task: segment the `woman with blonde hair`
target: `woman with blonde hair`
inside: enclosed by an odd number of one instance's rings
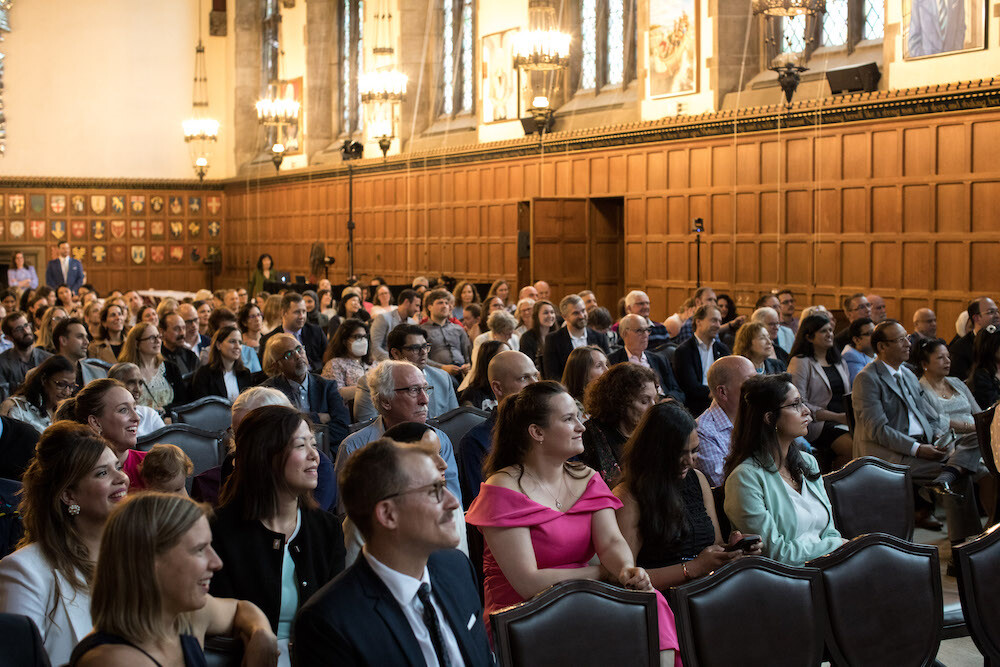
[[[74,646],[92,629],[90,589],[106,520],[112,508],[126,496],[129,481],[107,443],[82,424],[62,420],[47,428],[37,445],[35,457],[24,474],[19,510],[25,531],[16,551],[0,561],[0,612],[21,614],[29,617],[37,627],[51,664],[60,665],[67,663]]]
[[[66,310],[61,306],[56,305],[46,309],[42,317],[35,346],[43,349],[51,353],[55,353],[54,343],[52,333],[57,324],[68,317]]]
[[[278,657],[277,641],[260,609],[247,601],[216,598],[207,593],[207,584],[223,564],[211,547],[210,508],[178,495],[149,492],[128,499],[109,517],[102,541],[93,586],[91,610],[95,628],[74,650],[69,664],[75,667],[108,666],[130,667],[148,660],[157,665],[206,665],[201,644],[208,635],[231,635],[244,640],[244,664],[275,664]]]
[[[264,321],[261,332],[264,336],[269,333],[282,324],[282,310],[281,306],[282,300],[281,296],[276,294],[268,296],[263,306],[262,311]]]
[[[162,411],[175,403],[183,403],[185,396],[175,394],[174,387],[183,388],[184,384],[177,366],[171,362],[164,359],[161,354],[162,338],[156,326],[147,322],[139,322],[129,332],[117,361],[132,363],[139,367],[142,377],[142,389],[138,403]]]

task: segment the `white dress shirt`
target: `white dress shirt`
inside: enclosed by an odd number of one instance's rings
[[[423,583],[431,587],[431,600],[442,631],[444,648],[452,665],[463,665],[464,661],[456,638],[434,593],[426,566],[419,580],[396,571],[380,562],[364,549],[362,553],[374,572],[385,585],[399,605],[415,637],[428,667],[437,667],[439,664],[429,631],[423,619],[423,605],[416,594]]]
[[[583,333],[580,337],[576,337],[572,335],[570,330],[570,339],[573,349],[576,349],[587,345],[587,341],[586,328]]]
[[[707,377],[709,368],[714,361],[714,358],[712,346],[713,341],[706,345],[698,336],[694,336],[698,351],[701,359],[703,375],[702,384],[708,386],[708,381]]]

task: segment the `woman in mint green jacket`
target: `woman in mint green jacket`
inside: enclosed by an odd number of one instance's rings
[[[763,544],[763,555],[787,564],[798,566],[811,559],[831,552],[845,542],[834,526],[831,506],[815,459],[792,442],[796,437],[805,436],[811,419],[809,408],[804,404],[788,373],[751,377],[743,383],[739,412],[735,421],[730,454],[725,463],[725,509],[734,529],[747,534],[760,534]]]

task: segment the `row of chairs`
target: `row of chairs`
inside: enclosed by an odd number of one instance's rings
[[[813,560],[804,567],[792,567],[761,557],[749,557],[730,563],[711,575],[669,591],[683,661],[687,666],[740,664],[817,665],[826,660],[835,665],[933,665],[942,638],[942,592],[937,547],[912,543],[883,533],[857,537],[832,554]],[[568,581],[555,585],[526,602],[490,615],[500,666],[550,663],[592,665],[618,664],[659,665],[655,597],[592,581]],[[1000,664],[1000,580],[995,575],[1000,567],[1000,527],[994,527],[974,540],[954,548],[960,594],[972,638],[990,666]]]

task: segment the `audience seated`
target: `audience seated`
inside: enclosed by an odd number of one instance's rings
[[[356,451],[343,466],[339,480],[348,517],[365,539],[363,554],[352,566],[303,605],[294,622],[293,639],[294,665],[342,664],[396,665],[407,664],[446,664],[482,667],[494,664],[482,619],[482,607],[476,589],[476,578],[469,560],[454,548],[460,540],[453,516],[459,505],[429,453],[417,447],[401,447],[383,437]]]
[[[17,551],[0,561],[0,612],[23,614],[31,619],[39,631],[51,664],[62,665],[68,662],[73,648],[92,628],[90,586],[105,524],[111,509],[127,495],[129,478],[120,470],[116,456],[104,441],[85,426],[64,421],[51,425],[39,440],[35,456],[25,473],[19,510],[26,530]]]
[[[403,422],[427,422],[429,397],[434,390],[418,367],[409,361],[387,360],[381,362],[366,374],[367,385],[371,393],[371,400],[379,414],[375,421],[344,439],[337,451],[335,466],[339,476],[351,454],[368,443],[379,438],[389,428]],[[461,494],[452,442],[442,430],[435,429],[441,444],[441,455],[448,465],[445,475],[449,490],[457,499]]]
[[[636,314],[628,314],[619,321],[618,333],[623,343],[623,348],[607,356],[608,364],[613,365],[624,362],[631,362],[650,369],[656,375],[659,394],[670,397],[679,402],[684,402],[685,397],[679,386],[669,365],[664,358],[648,350],[651,331],[647,320]]]
[[[956,444],[960,441],[967,441],[975,447],[979,447],[978,439],[973,415],[979,412],[983,409],[967,385],[956,378],[949,376],[950,368],[950,358],[948,349],[943,340],[926,338],[918,341],[916,351],[911,351],[910,358],[915,360],[920,386],[925,389],[924,396],[935,408],[941,421],[935,426],[938,432],[954,431]]]
[[[138,400],[141,392],[142,375],[137,366],[131,363],[124,362],[115,364],[108,372],[108,377],[118,381],[131,393],[134,399]],[[165,425],[163,419],[157,411],[151,407],[135,404],[134,409],[140,419],[137,431],[137,439],[154,432]]]
[[[185,327],[184,345],[190,350],[200,359],[200,353],[203,348],[207,348],[211,341],[205,336],[200,333],[200,316],[194,305],[189,303],[182,303],[178,306],[177,313],[183,320]]]
[[[143,460],[140,466],[140,475],[145,490],[188,496],[186,485],[187,478],[192,474],[194,467],[193,463],[183,450],[172,444],[161,443],[153,446]]]
[[[695,316],[698,310],[703,306],[711,305],[715,307],[717,299],[715,292],[711,287],[706,286],[702,286],[695,291],[694,300],[695,312],[686,319],[681,325],[677,334],[671,338],[671,342],[680,345],[689,339],[694,335],[695,327]],[[720,315],[720,326],[721,328],[721,313]]]
[[[182,377],[187,377],[195,372],[200,364],[199,355],[194,352],[186,346],[185,341],[186,329],[183,317],[177,312],[168,312],[160,318],[160,330],[163,336],[161,354],[164,360],[171,362],[176,366]]]
[[[55,353],[52,334],[54,327],[60,322],[68,317],[67,311],[62,306],[50,306],[38,311],[42,313],[41,320],[37,329],[37,339],[34,345],[50,353]]]
[[[763,324],[766,328],[773,347],[773,358],[777,359],[787,367],[790,359],[789,353],[794,342],[794,335],[789,328],[781,325],[777,310],[768,306],[759,307],[751,314],[750,321]],[[765,302],[777,299],[772,295],[767,295],[761,299]]]
[[[69,360],[75,367],[75,381],[78,386],[82,386],[94,379],[106,377],[106,372],[97,366],[84,362],[88,354],[89,341],[86,328],[82,321],[74,317],[63,319],[53,330],[53,345],[55,354],[62,356]]]
[[[372,367],[372,353],[368,327],[365,323],[352,317],[344,321],[331,338],[323,357],[323,367],[321,375],[324,379],[336,381],[342,397],[346,400],[354,400],[358,380]]]
[[[842,303],[843,311],[848,320],[848,325],[855,320],[863,317],[872,319],[872,305],[864,294],[859,292],[851,295],[844,298]],[[839,351],[845,346],[850,343],[850,332],[849,326],[842,329],[836,333],[835,338],[836,347]]]
[[[724,482],[723,471],[725,459],[729,456],[734,423],[740,408],[740,393],[742,385],[747,378],[755,376],[756,372],[753,366],[746,357],[734,355],[721,358],[711,366],[708,376],[708,384],[712,398],[709,408],[697,418],[697,431],[699,439],[699,452],[695,465],[706,477],[713,487],[721,486]],[[741,329],[753,324],[745,324]]]
[[[779,291],[776,295],[779,301],[779,311],[781,325],[787,327],[792,331],[793,335],[796,334],[799,326],[799,321],[795,316],[795,312],[796,300],[793,292],[787,288]]]
[[[1000,398],[1000,368],[998,368],[998,358],[1000,358],[1000,326],[994,325],[986,325],[975,334],[972,361],[967,382],[980,406],[989,407],[995,404]]]
[[[261,339],[261,350],[265,349],[269,339],[279,333],[291,334],[302,347],[309,364],[310,371],[317,373],[322,370],[322,361],[327,341],[322,329],[317,326],[306,321],[306,309],[301,295],[294,292],[287,292],[282,298],[282,324]],[[263,352],[261,362],[263,366]]]
[[[567,361],[562,377],[561,382],[568,392],[577,402],[579,408],[583,412],[583,402],[586,388],[595,380],[605,373],[609,367],[609,359],[597,345],[573,349]]]
[[[524,333],[532,327],[532,311],[534,306],[535,300],[530,298],[522,298],[517,302],[514,315],[517,326],[514,331],[519,340]]]
[[[90,357],[102,360],[112,364],[116,363],[124,343],[124,332],[126,320],[123,307],[113,301],[109,300],[102,309],[100,313],[100,326],[98,335],[90,346],[88,353]]]
[[[694,420],[681,405],[662,402],[650,408],[625,445],[622,462],[623,478],[613,491],[622,503],[616,514],[618,525],[635,558],[636,565],[645,569],[654,588],[663,590],[709,574],[728,562],[744,555],[742,550],[725,551],[723,547],[741,540],[743,535],[736,531],[722,539],[711,489],[705,476],[693,466],[698,457],[699,441]],[[761,548],[759,542],[750,553],[758,556]]]
[[[663,323],[668,332],[671,337],[670,342],[676,344],[676,339],[683,324],[691,318],[696,310],[694,297],[690,297],[684,300],[679,309],[668,317]]]
[[[462,325],[451,319],[452,310],[450,293],[443,289],[435,289],[427,294],[424,302],[429,314],[429,319],[421,325],[427,340],[431,346],[427,364],[441,368],[450,374],[460,376],[469,370],[471,362],[471,343]],[[487,296],[487,302],[495,295]]]
[[[59,402],[71,396],[76,390],[76,371],[73,364],[65,357],[57,355],[48,358],[29,374],[26,380],[15,393],[0,404],[0,415],[11,417],[29,425],[41,433],[50,425]]]
[[[584,398],[585,412],[591,416],[584,424],[585,429],[582,440],[583,450],[578,459],[600,474],[609,487],[613,487],[619,481],[621,473],[619,464],[624,443],[638,424],[646,410],[657,401],[656,378],[652,371],[638,364],[622,363],[612,367],[588,386]]]
[[[138,403],[162,411],[176,404],[180,405],[187,402],[187,385],[181,377],[179,369],[171,362],[164,360],[160,352],[162,339],[156,326],[145,322],[139,322],[129,331],[118,360],[135,364],[140,370],[143,379]]]
[[[776,349],[769,333],[767,326],[757,321],[750,321],[741,326],[737,332],[734,341],[733,354],[744,357],[751,361],[757,373],[766,374],[774,374],[786,372],[786,364],[774,357]]]
[[[848,388],[852,383],[858,372],[865,366],[874,360],[874,352],[871,347],[871,335],[874,330],[874,322],[869,318],[862,317],[853,321],[849,327],[851,342],[842,349],[841,355],[848,368]]]
[[[263,334],[263,317],[261,308],[256,303],[250,302],[242,306],[237,313],[237,325],[241,333],[242,341],[244,349],[249,349],[253,356],[259,358],[259,350],[260,344]]]
[[[786,374],[753,376],[742,383],[740,408],[735,421],[731,451],[725,463],[725,511],[734,529],[762,537],[763,555],[780,562],[798,566],[811,559],[830,552],[845,542],[834,526],[832,509],[815,458],[800,449],[794,439],[805,435],[811,419],[809,410],[792,381],[792,375]]]
[[[425,330],[420,327],[410,324],[402,324],[392,330],[387,339],[387,349],[392,360],[410,362],[423,372],[427,382],[433,389],[428,397],[427,418],[435,418],[459,407],[454,384],[451,377],[442,369],[429,365],[428,356],[431,346],[427,343]],[[358,381],[354,407],[354,417],[356,422],[361,422],[376,418],[378,413],[373,403],[366,376],[362,376]]]
[[[458,397],[460,405],[489,411],[494,409],[497,403],[490,385],[488,374],[489,363],[499,353],[512,350],[507,343],[497,340],[492,340],[482,343],[478,348],[472,370],[463,382],[464,387],[459,393]],[[505,311],[497,311],[509,317]]]
[[[938,337],[937,332],[937,320],[935,312],[929,308],[919,308],[914,312],[913,319],[913,332],[908,335],[911,345],[911,358],[908,362],[911,366],[911,370],[916,368],[916,363],[912,356],[917,350],[917,341],[924,339],[934,339]]]
[[[263,611],[284,652],[297,607],[344,569],[344,536],[336,517],[318,508],[312,494],[317,485],[319,458],[314,436],[299,412],[289,407],[269,406],[254,409],[244,417],[236,431],[235,469],[223,485],[219,508],[212,523],[213,548],[229,565],[213,577],[210,590],[215,595],[251,600]]]
[[[714,304],[714,293],[711,293],[712,304],[700,306],[693,317],[695,327],[693,335],[678,346],[673,357],[673,370],[685,398],[685,404],[694,416],[700,415],[710,404],[710,396],[707,384],[707,374],[715,360],[730,354],[730,350],[717,339],[721,318],[718,308]]]
[[[103,537],[93,582],[92,615],[95,629],[73,650],[70,667],[134,666],[148,660],[156,664],[206,665],[202,646],[207,635],[228,635],[243,639],[245,663],[273,664],[279,652],[276,639],[260,609],[248,601],[218,598],[205,592],[204,581],[216,577],[224,564],[212,549],[207,507],[175,494],[147,493],[130,498],[111,513]],[[147,576],[129,576],[136,571]]]
[[[238,328],[237,323],[237,317],[232,310],[226,307],[220,307],[213,310],[209,317],[209,325],[207,331],[207,336],[211,340],[219,329],[226,327]],[[241,346],[240,350],[242,363],[246,369],[252,373],[259,373],[262,369],[258,354],[259,350]],[[209,362],[209,352],[211,344],[202,347],[199,360],[203,366]],[[239,339],[242,341],[242,334]]]
[[[661,323],[652,321],[649,317],[650,313],[650,300],[647,294],[639,290],[634,290],[625,295],[625,313],[637,315],[645,321],[645,327],[649,329],[648,349],[654,350],[670,341],[670,336],[665,326]],[[592,309],[587,309],[588,316]]]
[[[849,372],[834,342],[833,325],[823,316],[810,316],[802,322],[796,337],[788,370],[802,401],[810,412],[812,419],[807,430],[807,440],[827,464],[834,456],[843,460],[838,463],[845,463],[851,458],[852,439],[848,430],[844,395],[850,392]]]
[[[482,480],[482,466],[491,448],[493,433],[497,412],[493,409],[486,420],[472,427],[459,442],[456,452],[456,459],[458,464],[463,506],[466,510],[478,494]],[[539,373],[526,355],[518,351],[504,350],[495,355],[488,365],[488,377],[489,385],[497,403],[506,396],[516,394],[526,386],[539,380]],[[596,347],[596,354],[603,355]],[[584,351],[589,348],[577,348]]]
[[[225,325],[215,331],[209,352],[207,364],[199,367],[191,380],[189,396],[189,400],[195,400],[208,396],[217,396],[233,401],[243,391],[252,386],[251,373],[242,363],[242,337],[240,331],[234,326]]]
[[[35,337],[32,331],[32,325],[23,313],[16,311],[10,313],[4,318],[0,327],[13,344],[11,348],[0,354],[0,383],[7,385],[5,395],[10,395],[24,382],[26,374],[46,359],[53,355],[38,347],[34,347]]]
[[[608,355],[607,339],[587,327],[587,315],[581,298],[574,293],[563,298],[559,307],[567,325],[546,336],[542,352],[543,362],[543,375],[548,379],[557,380],[561,378],[568,358],[573,349],[590,345],[598,346]]]
[[[874,324],[877,324],[886,319],[886,304],[883,298],[876,294],[869,294],[865,296],[871,305],[871,318]]]
[[[556,312],[552,303],[544,300],[537,300],[533,305],[531,318],[532,326],[522,334],[519,340],[519,350],[528,356],[541,372],[542,366],[542,353],[546,337],[556,330]]]
[[[942,424],[936,407],[930,401],[914,375],[905,365],[910,353],[909,344],[905,329],[895,320],[887,319],[877,325],[872,335],[872,344],[878,359],[860,371],[853,384],[852,400],[855,415],[854,456],[874,456],[890,462],[909,466],[913,481],[926,484],[939,493],[946,511],[949,537],[954,544],[979,533],[981,526],[969,475],[979,473],[980,453],[974,442],[941,443],[943,448],[936,447]],[[925,517],[918,515],[917,526],[921,525]]]
[[[737,330],[745,320],[746,316],[738,316],[737,311],[737,304],[729,294],[718,294],[716,304],[720,311],[722,324],[725,329],[725,334],[720,327],[720,340],[732,349]],[[735,321],[739,317],[741,324],[733,326],[726,326]]]
[[[389,332],[401,324],[417,324],[415,317],[420,311],[421,299],[413,289],[405,289],[400,293],[396,307],[372,319],[370,336],[372,349],[370,351],[374,361],[381,361],[389,357],[387,342]],[[478,303],[478,294],[475,299]]]
[[[486,614],[527,599],[555,583],[570,579],[598,579],[603,568],[619,585],[639,590],[653,591],[647,572],[638,566],[615,521],[613,511],[622,506],[597,473],[582,464],[568,460],[583,451],[579,438],[583,430],[574,401],[557,382],[546,381],[533,384],[500,402],[493,447],[484,466],[485,482],[467,514],[467,521],[481,530],[485,539],[484,563]],[[657,592],[660,650],[678,649],[673,615],[662,596]],[[589,565],[596,552],[601,565]]]

